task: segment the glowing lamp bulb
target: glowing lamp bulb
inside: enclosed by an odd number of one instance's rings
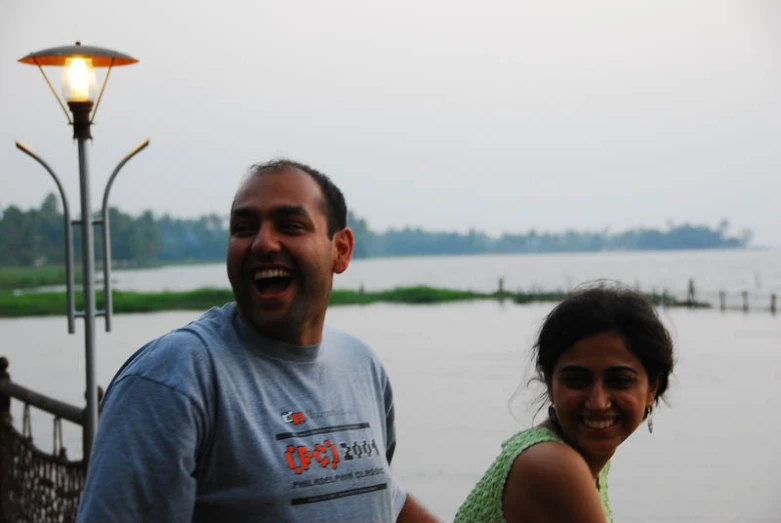
[[[69,102],[75,102],[94,101],[97,89],[96,76],[92,64],[92,59],[88,58],[74,57],[72,58],[67,58],[63,74],[62,91],[63,97]]]

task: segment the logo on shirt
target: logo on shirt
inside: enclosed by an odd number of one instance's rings
[[[306,418],[303,412],[297,412],[290,411],[286,412],[282,412],[281,416],[284,422],[290,424],[299,425],[305,422]]]
[[[331,469],[336,470],[340,461],[351,461],[380,455],[379,449],[374,438],[370,441],[364,440],[360,442],[356,441],[341,441],[338,446],[327,439],[321,443],[317,443],[313,446],[301,445],[296,446],[291,444],[287,446],[284,456],[289,468],[299,475],[308,470],[315,463],[324,468],[330,467]],[[341,456],[338,447],[342,448]]]

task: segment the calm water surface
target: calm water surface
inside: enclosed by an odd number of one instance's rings
[[[649,435],[643,426],[616,454],[611,473],[611,495],[617,521],[758,521],[781,521],[781,444],[777,443],[781,419],[775,407],[781,394],[781,318],[758,312],[749,314],[678,310],[663,312],[676,340],[678,365],[666,405],[655,416],[655,434]],[[536,390],[524,386],[531,376],[528,355],[535,331],[551,304],[520,305],[477,302],[436,306],[391,306],[342,307],[329,310],[328,321],[371,342],[391,373],[396,394],[399,444],[394,467],[408,488],[442,519],[451,520],[460,503],[498,452],[500,442],[518,430],[534,424]],[[348,271],[334,281],[337,288],[380,290],[398,286],[423,285],[487,291],[495,290],[500,277],[508,290],[569,289],[585,281],[601,278],[616,279],[647,291],[665,289],[682,297],[689,278],[695,278],[700,298],[716,303],[719,290],[725,290],[732,304],[738,304],[743,289],[751,293],[753,305],[767,306],[769,294],[781,292],[781,250],[763,251],[703,251],[435,257],[355,260]],[[36,390],[74,404],[83,404],[84,361],[82,332],[68,337],[64,317],[0,320],[1,353],[10,359],[12,379]],[[197,317],[192,311],[116,316],[112,333],[97,332],[98,382],[105,386],[128,356],[147,341]],[[144,291],[229,287],[223,264],[115,272],[116,288]],[[51,417],[33,410],[34,435],[41,448],[52,448]],[[80,457],[80,429],[66,422],[66,445],[72,458]],[[14,403],[15,418],[21,420],[21,407]]]
[[[781,392],[781,318],[758,313],[675,310],[663,313],[676,341],[679,363],[669,394],[669,406],[662,405],[655,415],[655,433],[650,436],[643,426],[620,448],[613,461],[610,489],[616,521],[779,522],[781,511],[781,443],[781,419],[777,407]],[[327,321],[369,341],[379,353],[392,378],[395,391],[399,442],[393,466],[408,489],[442,519],[451,521],[459,505],[497,453],[502,440],[533,423],[535,390],[525,388],[529,375],[528,355],[535,331],[551,304],[519,305],[479,302],[432,306],[379,305],[332,308]],[[68,337],[64,318],[0,319],[0,339],[4,340],[2,354],[10,358],[12,378],[28,387],[75,404],[83,404],[83,333]],[[191,311],[117,316],[112,334],[98,332],[98,381],[105,386],[125,359],[143,343],[196,317]],[[35,440],[43,449],[51,448],[51,417],[33,414]],[[72,458],[80,454],[80,431],[66,422],[66,445]],[[19,405],[14,405],[16,420],[22,419]],[[523,383],[513,402],[508,401]]]

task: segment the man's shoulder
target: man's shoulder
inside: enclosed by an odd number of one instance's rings
[[[362,354],[372,358],[376,358],[376,354],[373,348],[367,342],[360,338],[343,330],[337,328],[327,324],[323,328],[322,344],[326,347],[338,347],[339,349],[349,351],[355,354]]]
[[[225,329],[226,315],[230,313],[229,306],[211,309],[192,322],[169,332],[149,342],[143,346],[130,357],[117,374],[114,381],[118,381],[129,376],[138,376],[162,383],[176,382],[190,378],[194,375],[208,372],[211,367],[211,350],[215,343],[214,339],[220,337],[220,332]]]
[[[327,361],[338,361],[340,365],[349,367],[355,370],[370,370],[370,374],[382,381],[387,380],[387,372],[378,354],[367,342],[356,336],[331,326],[326,325],[324,328],[320,354],[325,354]]]

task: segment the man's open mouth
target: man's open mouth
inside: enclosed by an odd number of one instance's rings
[[[292,277],[290,271],[286,269],[273,268],[275,269],[264,269],[256,271],[254,275],[254,282],[256,287],[261,294],[273,294],[282,292],[289,286],[292,281]]]

